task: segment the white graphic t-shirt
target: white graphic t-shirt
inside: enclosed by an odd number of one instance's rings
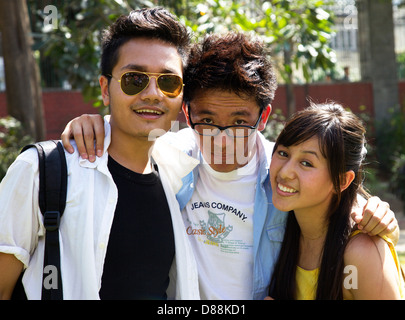
[[[247,300],[252,299],[253,255],[253,215],[255,191],[257,176],[257,160],[255,156],[246,166],[228,173],[214,171],[206,162],[199,166],[199,177],[192,197],[182,212],[187,234],[191,242],[196,257],[199,274],[200,294],[202,299],[242,299]]]

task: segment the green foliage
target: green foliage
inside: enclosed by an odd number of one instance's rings
[[[405,79],[405,52],[401,53],[400,52],[397,56],[398,70],[398,75],[399,79]]]
[[[328,1],[316,0],[298,0],[294,1],[280,0],[267,1],[263,3],[259,1],[237,2],[226,0],[209,0],[204,3],[195,2],[194,15],[182,18],[198,37],[211,32],[222,32],[228,30],[236,30],[248,32],[254,32],[262,36],[266,43],[272,50],[274,59],[279,53],[285,57],[277,65],[281,76],[285,82],[289,83],[293,81],[292,77],[293,67],[302,71],[306,82],[312,81],[317,70],[328,70],[334,67],[336,62],[336,57],[329,45],[333,32],[332,28],[333,24],[332,14],[324,9]]]
[[[405,154],[405,114],[398,110],[390,108],[388,117],[383,119],[376,119],[375,123],[377,135],[378,159],[383,170],[390,172],[398,155]]]
[[[207,33],[221,33],[230,30],[242,30],[244,21],[242,21],[244,17],[244,13],[243,9],[246,5],[246,3],[239,4],[235,2],[226,0],[209,0],[204,3],[200,1],[193,1],[194,5],[193,12],[187,16],[182,16],[181,18],[187,26],[189,26],[194,33],[197,39],[206,34]]]
[[[280,109],[276,109],[272,111],[265,129],[262,132],[266,139],[272,142],[275,142],[279,134],[282,130],[283,129],[285,124],[286,118]]]
[[[333,68],[336,62],[336,57],[329,44],[333,32],[332,28],[333,24],[332,15],[323,8],[327,2],[323,1],[309,0],[287,1],[276,0],[271,3],[267,2],[263,4],[263,9],[265,13],[265,17],[261,20],[264,28],[264,34],[276,52],[281,52],[291,57],[291,61],[297,70],[302,70],[306,82],[310,82],[313,78],[314,72],[319,69],[326,70]],[[291,72],[289,61],[285,61],[284,68],[279,69],[285,82],[292,82]]]
[[[379,169],[390,176],[390,188],[392,192],[398,196],[401,200],[405,202],[405,114],[399,110],[391,109],[389,115],[386,119],[376,120],[377,144],[377,158],[379,165]]]
[[[274,57],[287,52],[290,60],[277,63],[280,75],[287,82],[291,82],[292,63],[297,70],[302,68],[306,81],[312,81],[315,70],[331,68],[334,64],[334,55],[328,44],[332,33],[332,15],[323,8],[328,1],[318,0],[276,0],[264,2],[260,0],[240,1],[222,0],[208,0],[204,2],[197,0],[161,0],[157,4],[167,8],[178,16],[194,32],[196,40],[203,35],[210,32],[222,32],[226,30],[239,30],[249,32],[255,32],[263,37],[268,46],[272,49]],[[101,32],[121,14],[126,14],[133,9],[156,6],[156,2],[144,0],[60,0],[55,3],[58,10],[58,23],[56,29],[44,29],[44,12],[36,0],[28,0],[33,17],[33,32],[37,36],[35,47],[52,65],[55,73],[60,82],[67,82],[75,89],[81,89],[85,99],[95,101],[95,105],[101,107],[101,95],[98,82],[99,70]]]
[[[394,195],[405,203],[405,115],[393,109],[390,110],[390,117],[383,120],[374,120],[373,116],[366,111],[366,107],[361,106],[360,111],[357,115],[362,121],[366,128],[367,156],[364,165],[364,170],[365,176],[364,185],[366,189],[370,194],[379,196],[385,201],[389,202],[389,198]]]
[[[6,174],[8,168],[18,155],[20,152],[22,147],[28,144],[34,142],[32,138],[24,134],[21,122],[11,117],[4,118],[0,118],[0,182]]]
[[[393,192],[399,199],[403,201],[404,205],[404,211],[405,209],[405,153],[401,153],[403,154],[397,152],[395,156],[394,163],[392,169],[392,175],[390,181],[391,188]]]
[[[98,80],[100,73],[99,69],[100,55],[100,42],[102,35],[102,31],[122,14],[126,14],[133,9],[154,5],[150,1],[122,0],[118,1],[104,0],[81,0],[59,1],[57,5],[58,17],[57,29],[44,29],[43,22],[43,8],[38,6],[35,0],[28,0],[31,10],[39,18],[32,28],[36,34],[42,35],[35,45],[36,49],[40,49],[45,57],[50,61],[57,78],[70,84],[73,89],[81,89],[86,101],[95,100],[95,106],[102,107],[101,93]]]

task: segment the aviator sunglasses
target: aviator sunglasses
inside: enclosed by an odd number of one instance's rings
[[[170,98],[174,98],[178,96],[182,91],[184,85],[181,77],[177,75],[173,74],[165,73],[154,73],[135,71],[130,71],[122,74],[119,80],[111,75],[107,75],[116,80],[120,83],[121,90],[127,95],[133,96],[141,93],[144,89],[148,87],[151,78],[155,78],[159,89],[163,94]]]

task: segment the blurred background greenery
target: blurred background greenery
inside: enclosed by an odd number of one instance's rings
[[[258,0],[233,1],[227,0],[163,0],[159,1],[129,0],[0,0],[1,61],[0,80],[0,90],[6,92],[8,117],[1,120],[2,132],[0,136],[0,181],[23,145],[29,141],[45,139],[41,100],[41,89],[60,88],[67,90],[80,90],[87,101],[91,101],[102,115],[106,112],[101,102],[98,80],[99,72],[100,39],[102,30],[119,16],[137,8],[163,6],[179,17],[193,34],[193,41],[197,41],[207,33],[234,30],[253,32],[261,36],[272,53],[272,58],[277,69],[279,83],[286,87],[286,111],[275,110],[264,133],[270,140],[274,140],[288,115],[297,110],[293,86],[300,84],[367,81],[373,83],[374,110],[365,107],[358,113],[368,126],[368,165],[365,183],[372,194],[380,195],[385,201],[398,203],[402,211],[405,200],[405,102],[399,99],[405,95],[399,91],[398,83],[405,78],[405,9],[403,0],[274,0],[270,1]],[[39,68],[28,74],[19,73],[30,69],[17,60],[11,44],[13,38],[26,39],[30,53],[25,59],[26,66],[35,65]],[[19,89],[17,85],[21,78],[31,81],[31,92],[27,86]]]

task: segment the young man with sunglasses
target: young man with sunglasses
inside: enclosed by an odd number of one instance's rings
[[[154,148],[154,142],[149,137],[152,130],[168,131],[180,111],[183,97],[183,72],[189,49],[189,35],[184,26],[172,15],[162,8],[132,11],[128,16],[122,16],[104,32],[102,51],[100,84],[104,104],[110,108],[110,120],[103,125],[107,135],[103,145],[104,155],[94,162],[80,161],[78,152],[67,154],[68,184],[66,208],[60,223],[61,271],[64,299],[166,299],[169,291],[177,299],[199,299],[197,268],[192,249],[186,235],[170,177],[172,171],[188,174],[192,167],[178,166],[177,161],[165,162],[167,154],[176,154],[171,146],[164,145]],[[23,285],[28,299],[41,299],[44,253],[43,249],[45,232],[42,218],[38,205],[38,158],[36,152],[30,149],[19,156],[10,168],[0,187],[0,299],[10,298],[17,279],[24,268]],[[178,150],[178,159],[185,155]]]
[[[176,196],[182,211],[187,236],[192,244],[198,267],[201,299],[262,299],[267,295],[271,274],[280,249],[285,227],[286,214],[277,211],[271,203],[271,190],[268,173],[273,144],[266,140],[259,132],[264,129],[270,113],[276,87],[276,79],[262,42],[239,33],[230,33],[224,36],[208,35],[200,43],[193,46],[185,73],[185,87],[183,109],[190,128],[181,130],[177,133],[167,133],[157,141],[174,145],[190,156],[187,160],[198,159],[200,164],[185,177],[176,177],[177,172],[172,172],[172,179],[179,181],[179,191]],[[94,154],[94,136],[85,134],[94,130],[97,139],[96,146],[103,140],[104,133],[100,125],[102,121],[99,115],[74,119],[66,128],[62,136],[66,148],[70,148],[69,137],[74,136],[82,153]],[[393,213],[377,197],[368,202],[361,225],[368,231],[373,233],[392,232],[397,226]]]

